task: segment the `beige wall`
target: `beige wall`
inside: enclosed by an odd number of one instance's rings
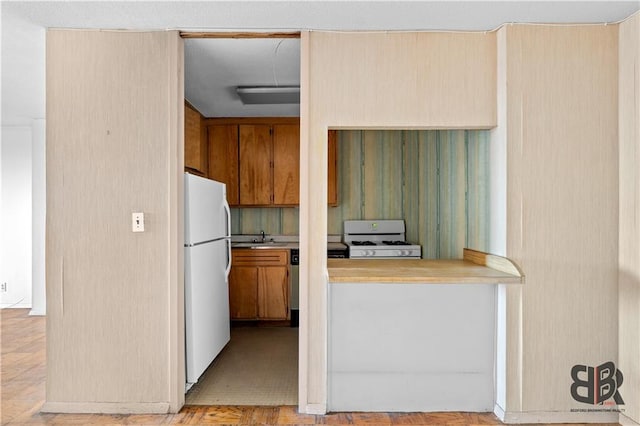
[[[182,406],[183,369],[181,232],[182,104],[182,44],[175,32],[131,33],[89,31],[49,31],[47,51],[47,248],[48,372],[45,411],[164,411]],[[517,373],[506,377],[518,400],[504,408],[529,412],[557,410],[563,412],[575,406],[568,393],[568,371],[574,363],[595,365],[618,357],[618,150],[618,30],[616,26],[553,27],[516,25],[506,27],[503,42],[507,92],[503,95],[508,144],[507,255],[519,263],[528,277],[522,293],[508,299],[509,309],[518,304],[521,324],[507,330],[507,338],[521,345],[522,352],[507,360],[507,369],[517,364]],[[300,404],[302,411],[321,412],[326,408],[326,334],[327,128],[490,128],[496,125],[496,34],[410,33],[302,33],[301,154],[301,269]],[[143,210],[147,216],[147,233],[130,233],[130,213]],[[622,32],[628,51],[632,51],[637,23]],[[624,267],[627,251],[621,246],[620,266]],[[633,339],[632,315],[626,318]],[[627,252],[637,257],[637,245]],[[625,215],[620,223],[632,223]]]
[[[183,288],[182,249],[182,216],[183,122],[182,41],[176,32],[52,31],[47,32],[47,229],[46,256],[47,304],[47,380],[45,411],[164,412],[181,408],[184,398],[178,387],[184,386]],[[131,233],[131,212],[145,212],[145,233]]]
[[[506,255],[520,265],[527,278],[521,293],[508,295],[506,313],[517,323],[508,325],[507,342],[510,352],[507,362],[507,412],[544,413],[556,412],[554,420],[572,420],[570,410],[590,407],[573,400],[569,392],[571,367],[577,364],[596,366],[608,361],[617,362],[618,346],[617,322],[618,202],[618,143],[617,26],[575,26],[509,25],[500,30],[505,39],[501,45],[506,89],[505,121],[507,148],[507,214]]]
[[[490,128],[496,124],[496,49],[494,33],[346,33],[306,32],[302,35],[301,100],[301,190],[300,223],[301,256],[300,287],[301,316],[300,367],[301,380],[299,396],[300,409],[310,412],[322,412],[326,407],[326,303],[327,166],[327,128]]]
[[[619,43],[619,128],[620,135],[619,158],[619,195],[620,199],[619,236],[619,366],[625,377],[621,392],[626,402],[624,414],[640,424],[640,230],[640,49],[640,14],[635,16],[620,24]]]
[[[310,119],[319,126],[355,128],[488,128],[496,125],[495,93],[496,87],[495,74],[496,50],[495,33],[339,33],[312,32],[310,36]]]
[[[522,290],[506,296],[508,317],[518,322],[507,327],[507,412],[543,413],[569,413],[572,408],[585,408],[570,397],[570,370],[574,364],[598,365],[606,361],[617,361],[617,266],[618,260],[617,125],[617,26],[542,26],[510,25],[504,28],[503,44],[505,130],[507,141],[507,255],[520,264],[528,278]],[[323,254],[326,229],[326,188],[317,182],[326,182],[326,128],[494,127],[496,123],[496,34],[378,34],[314,33],[303,33],[302,164],[306,165],[301,184],[301,247],[308,255],[302,257],[301,276],[302,328],[309,334],[301,340],[301,410],[322,411],[326,398],[326,264]],[[456,65],[466,60],[473,73],[462,72]],[[453,104],[435,109],[446,95]]]

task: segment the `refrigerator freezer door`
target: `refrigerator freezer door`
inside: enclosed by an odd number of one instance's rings
[[[228,240],[225,239],[185,248],[185,306],[187,383],[196,383],[200,376],[230,339],[230,324],[228,284],[225,271],[227,264]]]
[[[219,182],[185,173],[184,183],[185,187],[185,245],[191,245],[214,240],[230,236],[230,221],[228,205],[226,199],[226,185]]]

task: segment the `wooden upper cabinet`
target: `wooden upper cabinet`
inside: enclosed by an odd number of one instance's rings
[[[337,174],[337,130],[329,130],[328,135],[328,204],[331,206],[338,206]]]
[[[230,205],[242,207],[265,207],[298,206],[300,198],[300,126],[297,119],[289,118],[270,118],[241,118],[207,119],[206,126],[208,133],[209,156],[208,177],[227,184],[227,197]],[[328,205],[333,206],[338,205],[337,175],[337,131],[331,130],[328,134]]]
[[[279,205],[299,205],[300,171],[300,129],[299,125],[291,124],[273,125],[273,155],[274,177],[274,204]]]
[[[208,178],[227,184],[227,199],[230,205],[235,206],[240,205],[239,192],[239,175],[238,164],[239,160],[238,137],[238,125],[212,125],[208,127],[209,169]]]
[[[272,170],[273,147],[271,137],[271,125],[239,125],[239,159],[240,205],[270,205],[273,201],[273,175]]]
[[[184,155],[185,169],[195,174],[206,176],[208,171],[208,163],[207,146],[206,129],[202,124],[202,115],[189,104],[185,101],[185,122]]]

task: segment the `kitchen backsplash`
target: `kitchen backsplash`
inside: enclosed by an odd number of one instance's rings
[[[232,234],[258,234],[262,230],[272,235],[298,235],[299,231],[299,208],[288,207],[290,208],[231,208]]]
[[[338,132],[338,164],[339,206],[328,208],[328,234],[341,234],[343,221],[349,219],[405,219],[408,240],[422,245],[424,258],[459,258],[464,247],[487,250],[489,234],[489,130],[397,130],[389,131],[367,130],[346,130]],[[253,234],[264,230],[271,234],[298,235],[299,208],[232,208],[232,232],[236,234]]]

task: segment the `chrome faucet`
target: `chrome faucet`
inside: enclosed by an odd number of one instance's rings
[[[261,230],[259,234],[261,238],[259,239],[257,238],[253,239],[253,243],[266,243],[267,241],[266,236],[269,234],[266,234],[264,230]],[[273,239],[270,240],[273,241]]]

